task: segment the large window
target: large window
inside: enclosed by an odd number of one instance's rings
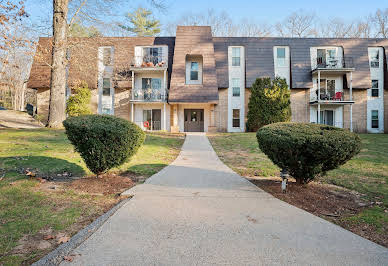
[[[235,127],[240,127],[240,109],[233,109],[233,117],[232,126]]]
[[[110,79],[108,78],[103,78],[103,86],[102,95],[105,96],[110,96],[110,87],[111,89]]]
[[[111,49],[110,47],[105,47],[107,48],[103,48],[103,62],[104,66],[108,66],[111,65],[112,62]]]
[[[232,90],[233,94],[231,94],[235,97],[239,97],[240,95],[240,79],[238,78],[233,78],[232,81]]]
[[[379,50],[377,49],[372,49],[371,51],[370,49],[370,54],[371,68],[379,68]]]
[[[286,66],[286,49],[284,48],[277,48],[277,66],[281,67]]]
[[[157,65],[159,63],[163,61],[162,54],[162,47],[146,47],[144,48],[143,49],[143,62],[148,63],[153,63],[153,65]]]
[[[161,85],[161,79],[159,78],[142,78],[142,91],[144,100],[160,100],[162,96]],[[139,96],[139,95],[137,96],[138,98]],[[136,93],[135,96],[136,97]]]
[[[374,97],[379,97],[379,89],[378,80],[372,80],[371,96]]]
[[[372,128],[379,128],[379,121],[378,110],[372,110],[371,113],[371,124]]]
[[[232,66],[240,66],[240,49],[241,51],[240,47],[232,47]]]
[[[198,81],[198,80],[199,74],[198,76],[199,70],[199,63],[197,62],[191,62],[190,71],[190,80],[193,81]]]

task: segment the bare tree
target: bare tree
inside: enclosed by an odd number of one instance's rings
[[[68,38],[67,39],[69,30],[76,21],[87,21],[95,23],[104,23],[104,15],[110,12],[112,6],[117,4],[121,1],[117,0],[53,0],[53,31],[52,54],[52,59],[50,64],[51,68],[50,93],[49,110],[48,122],[47,126],[53,128],[62,127],[62,122],[66,117],[65,112],[66,102],[65,92],[66,94],[66,69],[68,64],[67,51],[69,47]],[[160,3],[156,0],[150,1],[153,4]]]
[[[257,24],[253,22],[248,20],[244,20],[240,23],[235,23],[226,12],[218,12],[213,9],[208,9],[206,13],[187,13],[183,15],[177,20],[174,22],[167,24],[166,31],[169,35],[175,35],[175,30],[178,25],[183,26],[211,26],[212,30],[212,35],[222,37],[243,36],[247,37],[270,36],[272,32],[272,27],[266,24]]]
[[[52,59],[50,89],[49,114],[47,127],[56,128],[62,127],[62,122],[66,117],[65,113],[66,103],[65,90],[66,92],[66,67],[67,63],[66,56],[68,23],[67,25],[68,8],[69,0],[53,0],[53,38]]]
[[[318,34],[315,26],[317,19],[314,13],[308,12],[301,9],[288,16],[283,22],[276,24],[276,29],[279,35],[283,37],[316,37]]]
[[[6,93],[10,95],[11,101],[9,104],[14,109],[19,110],[23,108],[23,103],[24,95],[20,91],[22,84],[19,84],[20,80],[24,81],[23,77],[20,77],[25,73],[20,71],[25,69],[23,63],[19,61],[24,54],[24,49],[28,50],[30,42],[26,36],[26,32],[20,29],[22,25],[21,20],[28,16],[25,11],[23,1],[10,1],[0,0],[0,86],[2,94]]]
[[[236,26],[236,34],[237,36],[246,37],[268,37],[272,35],[272,26],[268,24],[264,23],[259,24],[248,20],[243,20],[242,22],[237,25]]]
[[[167,24],[166,31],[171,36],[175,35],[176,28],[178,25],[183,26],[212,26],[212,32],[213,36],[232,36],[235,30],[232,19],[228,15],[226,12],[217,13],[214,9],[208,9],[206,13],[194,13],[190,12],[182,15],[177,21]]]
[[[374,14],[370,16],[372,22],[375,28],[376,33],[376,37],[388,38],[388,8],[384,9],[386,10],[377,9],[377,10]]]

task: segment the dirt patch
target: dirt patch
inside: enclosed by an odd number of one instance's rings
[[[358,214],[367,208],[372,206],[374,202],[370,202],[360,199],[362,195],[353,191],[350,191],[340,187],[313,182],[307,185],[301,186],[297,185],[293,182],[289,182],[286,194],[281,191],[281,178],[264,179],[260,178],[247,178],[254,184],[279,199],[338,225],[361,236],[388,248],[388,239],[385,234],[371,225],[363,223],[362,224],[350,222],[347,218]]]
[[[5,255],[15,255],[23,258],[23,264],[30,264],[57,247],[61,244],[69,241],[70,237],[92,222],[128,196],[122,196],[121,193],[137,184],[132,180],[137,180],[141,177],[129,173],[120,175],[112,174],[107,174],[97,178],[93,176],[81,178],[76,180],[70,179],[66,181],[47,181],[45,178],[43,183],[40,178],[34,178],[38,181],[34,189],[36,191],[44,192],[54,204],[53,213],[59,213],[63,210],[74,205],[75,200],[82,206],[76,205],[84,210],[74,223],[59,231],[55,230],[51,227],[45,228],[36,233],[24,235],[18,242],[17,246]],[[33,257],[28,254],[35,254]]]
[[[106,195],[113,194],[118,195],[135,185],[135,182],[133,181],[139,178],[135,176],[130,174],[120,175],[112,174],[108,174],[102,176],[98,178],[94,177],[87,177],[76,180],[65,184],[66,187],[74,190],[90,194],[95,194]]]

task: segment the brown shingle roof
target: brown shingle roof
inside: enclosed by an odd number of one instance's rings
[[[189,102],[193,103],[214,102],[214,103],[218,102],[218,89],[216,71],[216,65],[214,55],[214,51],[213,40],[210,26],[178,26],[175,42],[174,56],[170,89],[169,94],[169,102]],[[203,58],[202,85],[189,85],[185,84],[185,72],[186,56],[189,55],[202,55]]]

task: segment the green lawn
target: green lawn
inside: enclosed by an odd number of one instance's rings
[[[76,192],[70,189],[54,192],[41,190],[42,185],[39,181],[28,178],[25,174],[26,169],[30,169],[40,177],[55,176],[67,172],[75,176],[92,175],[67,139],[63,130],[38,129],[30,130],[2,129],[0,133],[0,265],[29,264],[50,251],[34,249],[26,254],[19,254],[15,251],[23,239],[28,239],[32,244],[37,245],[37,241],[42,240],[41,231],[50,229],[53,233],[60,232],[74,233],[86,224],[91,223],[90,219],[96,217],[106,210],[108,203],[114,204],[117,200],[114,195],[96,195]],[[184,140],[184,136],[164,133],[148,134],[145,143],[131,160],[112,172],[118,173],[129,172],[147,177],[157,172],[174,160],[179,153]],[[35,241],[32,237],[38,237]]]
[[[319,178],[320,182],[341,186],[362,193],[364,197],[370,201],[377,202],[381,204],[368,209],[349,220],[356,222],[363,222],[375,225],[377,229],[388,226],[388,214],[386,211],[388,208],[388,134],[361,134],[362,144],[362,149],[360,154],[339,168],[328,172],[327,175]],[[272,163],[264,153],[259,149],[255,133],[220,133],[218,134],[208,134],[210,140],[215,150],[219,156],[228,166],[241,175],[246,176],[279,176],[279,168]]]

